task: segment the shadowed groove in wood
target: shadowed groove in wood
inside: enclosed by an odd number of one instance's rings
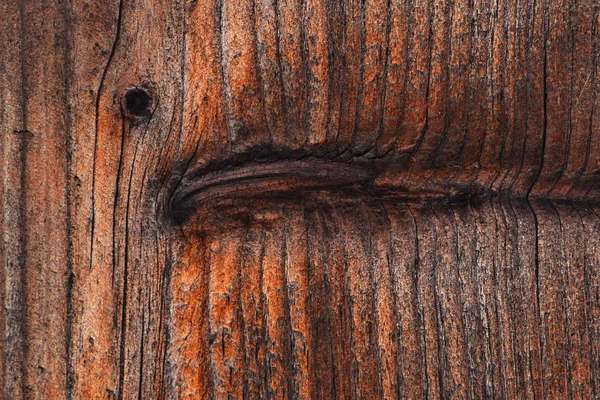
[[[190,214],[201,211],[197,209],[206,203],[223,198],[239,196],[253,196],[259,193],[281,193],[329,187],[344,186],[372,181],[376,173],[375,168],[365,168],[347,163],[322,162],[317,160],[309,161],[288,161],[256,163],[236,168],[223,168],[219,170],[204,173],[197,178],[180,182],[169,201],[169,210],[170,216],[181,222]]]

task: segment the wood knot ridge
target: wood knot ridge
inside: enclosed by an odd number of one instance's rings
[[[174,191],[169,203],[169,210],[172,217],[179,221],[183,220],[205,203],[221,198],[230,197],[249,197],[273,193],[288,194],[292,196],[299,190],[306,190],[344,186],[369,182],[373,180],[376,174],[375,169],[360,165],[348,163],[316,160],[309,161],[282,161],[266,163],[258,163],[208,172],[195,177],[184,177]]]

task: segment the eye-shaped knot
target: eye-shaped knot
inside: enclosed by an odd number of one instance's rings
[[[151,93],[146,89],[139,87],[132,87],[127,90],[124,95],[122,101],[122,107],[124,115],[134,121],[140,121],[150,117],[153,104],[153,99]]]

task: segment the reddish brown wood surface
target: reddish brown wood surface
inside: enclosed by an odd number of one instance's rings
[[[0,261],[0,399],[292,398],[296,399],[495,398],[600,399],[600,130],[598,86],[600,3],[590,0],[507,1],[251,0],[50,0],[9,0],[0,2]]]

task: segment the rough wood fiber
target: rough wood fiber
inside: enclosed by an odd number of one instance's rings
[[[243,398],[600,398],[600,121],[597,107],[600,3],[589,0],[510,1],[250,0],[88,0],[0,1],[0,234],[0,398],[78,399]],[[139,103],[139,110],[126,101],[126,92]]]
[[[174,300],[178,308],[194,306],[173,336],[174,353],[183,370],[199,364],[179,349],[194,345],[199,351],[205,344],[200,337],[186,333],[195,315],[206,312],[205,337],[212,355],[207,374],[198,373],[197,390],[205,396],[321,398],[349,397],[372,398],[492,398],[595,398],[598,373],[596,327],[598,265],[590,257],[596,248],[585,249],[585,229],[599,226],[595,213],[593,207],[560,202],[488,201],[476,205],[442,200],[416,203],[372,197],[364,192],[352,193],[318,192],[300,201],[262,199],[258,211],[255,200],[222,205],[185,229],[189,244],[176,275],[189,278],[178,281],[187,296],[203,275],[210,289],[201,292],[200,303],[189,303],[183,298]],[[291,215],[294,219],[297,241],[289,242]],[[186,397],[176,384],[177,397]],[[597,232],[587,238],[596,243]],[[312,318],[304,318],[307,308]]]

